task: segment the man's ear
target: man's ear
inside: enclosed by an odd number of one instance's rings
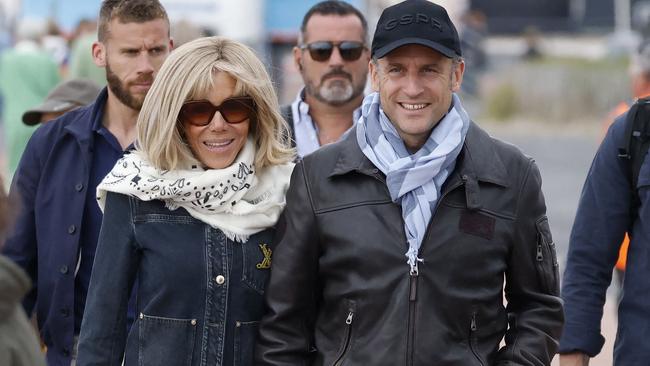
[[[380,77],[378,68],[378,64],[374,63],[372,59],[369,62],[369,69],[371,80],[371,86],[373,91],[379,91],[379,79]]]
[[[463,78],[464,72],[465,64],[463,60],[460,60],[456,66],[453,73],[452,74],[452,82],[451,89],[453,92],[457,92],[460,90]]]
[[[94,63],[99,67],[105,67],[106,65],[106,46],[104,43],[100,42],[95,42],[92,44],[92,48],[91,50]]]
[[[302,51],[299,47],[295,46],[294,46],[292,51],[293,53],[294,62],[299,71],[302,72],[303,68],[302,61]]]

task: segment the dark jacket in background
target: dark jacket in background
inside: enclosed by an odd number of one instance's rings
[[[173,211],[166,208],[163,201],[143,201],[123,195],[108,192],[104,218],[95,259],[79,343],[78,366],[100,365],[109,366],[120,366],[125,354],[125,366],[145,366],[252,365],[254,344],[259,322],[264,312],[263,295],[269,271],[267,261],[273,248],[273,230],[269,229],[253,235],[244,243],[232,242],[220,231],[194,218],[183,207]],[[126,330],[126,311],[129,293],[136,276],[138,277],[137,308],[139,315],[128,334]]]
[[[304,158],[294,171],[278,240],[267,296],[270,311],[263,320],[256,350],[257,365],[434,365],[438,366],[501,365],[549,365],[555,353],[563,322],[562,303],[558,296],[558,269],[537,166],[514,147],[494,140],[472,123],[454,171],[443,186],[442,195],[420,250],[419,276],[410,276],[405,254],[408,246],[400,206],[391,201],[384,175],[368,160],[359,148],[354,130],[337,143],[326,146]],[[504,280],[507,306],[502,305]],[[506,347],[498,346],[505,335]]]
[[[93,104],[70,112],[55,120],[47,123],[38,128],[29,141],[14,177],[10,194],[20,198],[20,208],[15,227],[8,237],[3,252],[26,271],[34,282],[34,287],[23,302],[27,314],[31,314],[35,306],[41,337],[48,348],[47,357],[49,366],[69,366],[73,349],[74,321],[75,270],[77,265],[84,210],[88,189],[96,189],[88,186],[93,149],[93,121],[102,116],[108,93],[104,90]]]
[[[578,351],[593,357],[600,352],[604,342],[600,327],[607,289],[611,282],[612,272],[618,256],[620,244],[626,232],[630,237],[623,291],[623,295],[618,308],[618,328],[614,351],[614,365],[619,366],[647,365],[650,360],[650,224],[650,159],[646,157],[640,168],[638,182],[632,184],[630,164],[627,160],[618,157],[618,148],[625,146],[626,114],[622,114],[611,126],[594,159],[584,185],[570,238],[568,258],[561,295],[565,301],[566,325],[560,344],[560,353],[566,353]],[[634,212],[631,207],[637,193],[641,204]]]

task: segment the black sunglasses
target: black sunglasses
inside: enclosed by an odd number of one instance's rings
[[[355,61],[360,58],[365,47],[363,43],[352,41],[345,41],[336,43],[329,41],[318,41],[312,43],[300,45],[299,48],[303,50],[307,49],[312,59],[319,62],[327,61],[331,57],[334,47],[337,47],[342,59],[346,61]]]
[[[240,123],[250,118],[254,111],[254,102],[252,97],[244,96],[246,97],[234,97],[224,100],[219,106],[215,106],[207,100],[191,101],[184,103],[179,114],[180,120],[196,126],[205,126],[209,124],[218,110],[227,123],[233,124]]]

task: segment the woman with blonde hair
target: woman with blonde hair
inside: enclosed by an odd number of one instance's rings
[[[250,365],[258,322],[264,312],[263,295],[272,257],[274,226],[285,204],[285,195],[293,165],[294,151],[288,147],[286,122],[280,117],[276,94],[263,64],[247,46],[221,37],[210,37],[192,41],[175,50],[164,63],[145,100],[138,119],[138,136],[135,151],[122,158],[98,187],[98,202],[104,214],[80,337],[78,365],[197,365],[201,364]],[[137,277],[137,319],[127,334],[126,311],[130,290]]]

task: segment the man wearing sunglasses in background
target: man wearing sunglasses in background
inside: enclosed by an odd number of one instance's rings
[[[304,86],[293,103],[282,108],[283,117],[288,121],[293,134],[292,139],[300,157],[307,155],[323,145],[337,141],[341,136],[358,119],[368,72],[369,53],[366,45],[367,33],[367,22],[361,13],[351,5],[342,1],[324,1],[315,5],[306,13],[301,26],[298,44],[293,50],[294,59],[304,81]]]
[[[89,49],[96,64],[105,68],[108,87],[101,91],[94,103],[74,110],[40,127],[31,137],[14,176],[10,194],[20,199],[20,209],[14,230],[7,239],[3,252],[27,271],[35,285],[24,301],[26,312],[31,315],[35,309],[42,339],[47,347],[48,366],[67,366],[75,364],[76,342],[80,329],[102,216],[95,198],[97,185],[132,144],[136,135],[136,123],[139,111],[156,74],[172,48],[168,16],[158,0],[104,0],[100,8],[98,32],[98,41]]]

